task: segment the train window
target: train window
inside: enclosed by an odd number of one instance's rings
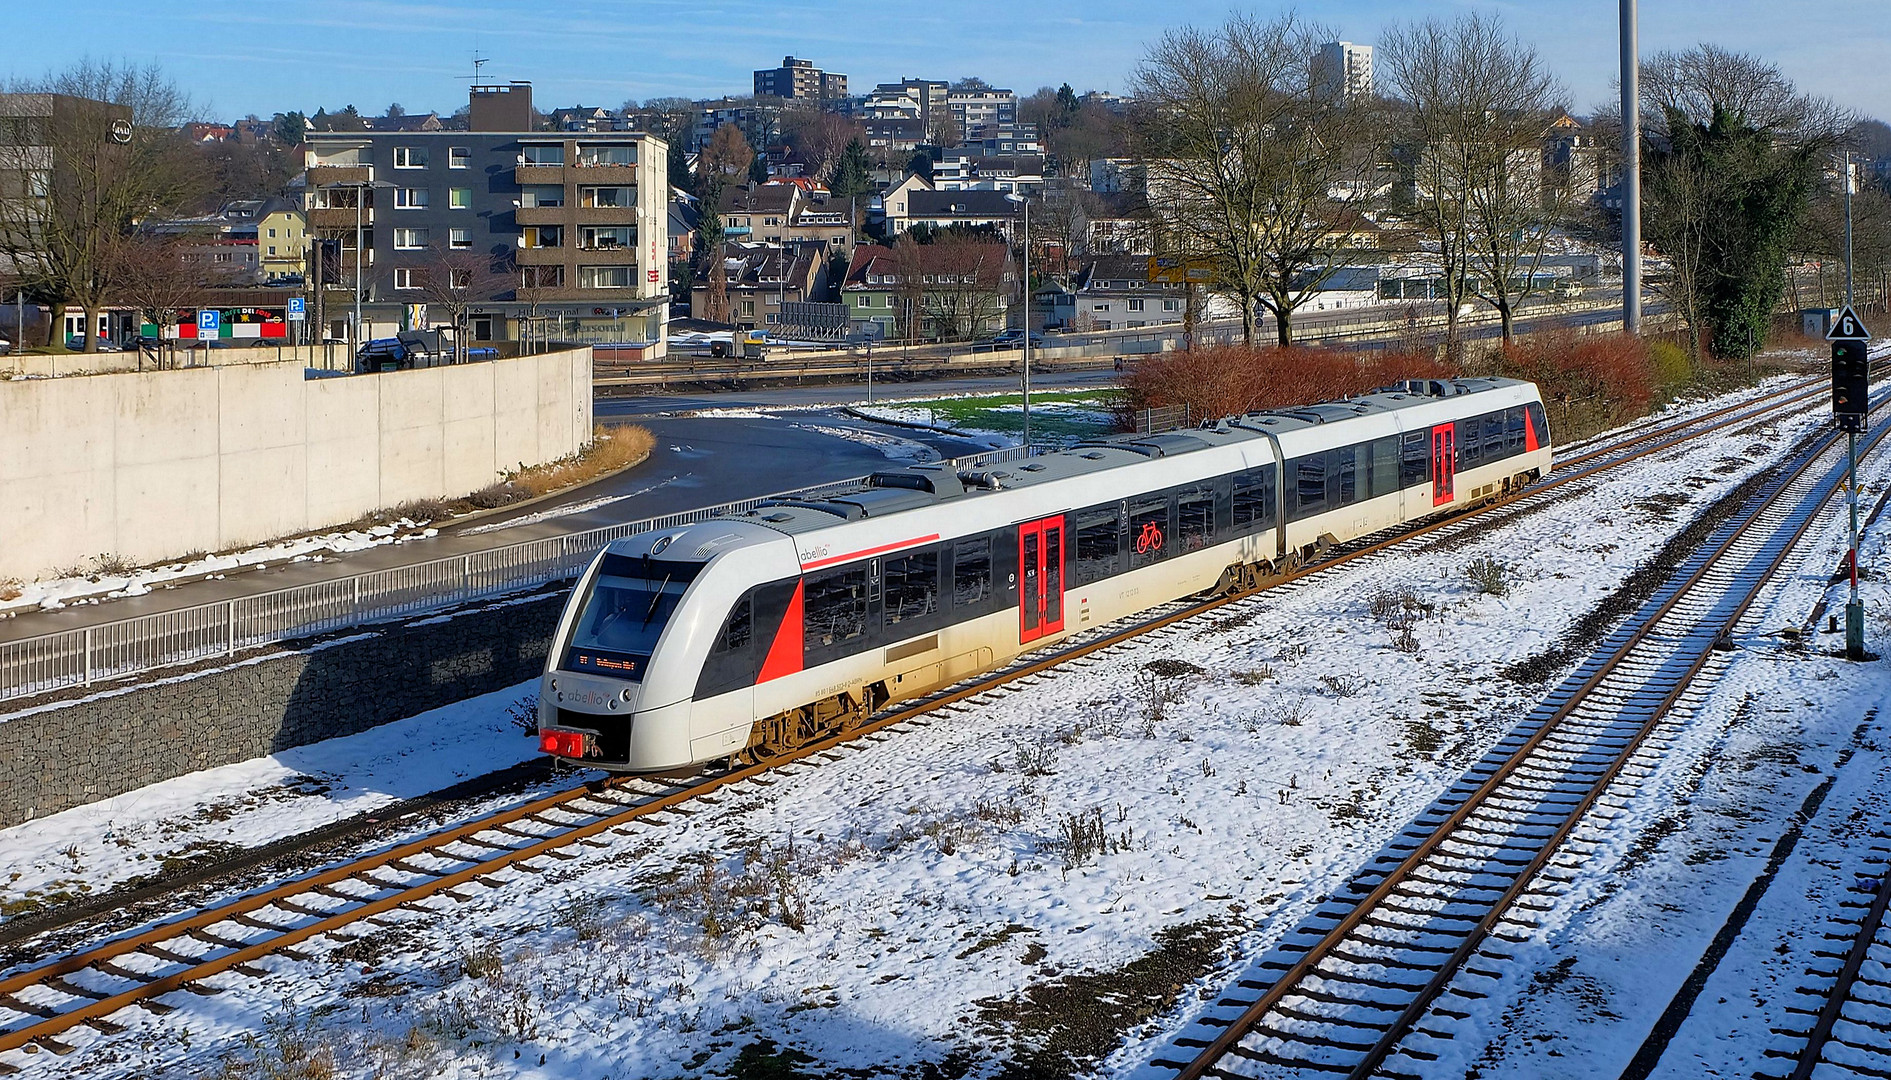
[[[1327,463],[1325,455],[1317,453],[1299,459],[1295,462],[1296,482],[1295,505],[1293,518],[1297,520],[1323,513],[1326,509],[1327,495],[1326,479]]]
[[[1357,447],[1347,446],[1329,450],[1329,470],[1333,475],[1337,490],[1329,493],[1334,497],[1333,507],[1351,505],[1357,501]]]
[[[714,652],[725,653],[747,648],[752,636],[753,617],[751,600],[744,596],[731,612],[714,646]]]
[[[1503,410],[1486,415],[1482,419],[1483,455],[1486,462],[1496,462],[1505,456],[1505,415]]]
[[[988,537],[972,540],[962,540],[955,547],[953,566],[954,603],[960,607],[981,604],[992,592],[992,559],[991,542]]]
[[[1369,498],[1376,498],[1397,492],[1400,485],[1400,449],[1398,436],[1389,436],[1370,442],[1369,487]]]
[[[1457,460],[1457,471],[1462,472],[1479,465],[1481,461],[1481,425],[1478,418],[1456,421],[1455,443]]]
[[[1169,550],[1169,502],[1166,496],[1154,496],[1132,501],[1129,505],[1129,538],[1132,568],[1147,565],[1163,557]]]
[[[1081,585],[1112,576],[1118,572],[1118,561],[1121,544],[1121,532],[1118,511],[1113,507],[1080,512],[1074,518],[1075,582]]]
[[[868,574],[865,566],[808,577],[806,581],[804,607],[805,643],[808,648],[837,645],[860,637],[864,632],[866,623]]]
[[[1430,480],[1429,432],[1419,431],[1406,433],[1401,436],[1400,467],[1399,482],[1401,488],[1408,488],[1423,484]]]
[[[887,560],[884,578],[884,613],[886,623],[891,624],[932,614],[937,610],[940,559],[937,551],[923,551]]]
[[[1539,447],[1547,447],[1549,443],[1549,433],[1544,408],[1540,402],[1530,402],[1525,406],[1529,422],[1533,425],[1535,434]]]
[[[632,577],[600,572],[594,581],[572,630],[567,666],[575,670],[597,670],[637,680],[642,674],[643,659],[651,655],[665,625],[675,610],[687,586],[680,582]],[[619,563],[606,562],[604,569],[615,569],[632,564],[630,559]],[[639,568],[645,561],[640,559],[634,562]]]
[[[1186,553],[1212,545],[1214,529],[1214,494],[1212,486],[1204,484],[1181,490],[1178,494],[1176,530],[1178,544],[1177,553]]]
[[[1232,484],[1232,521],[1235,532],[1242,534],[1260,531],[1273,526],[1276,500],[1273,465],[1268,465],[1235,475]]]
[[[1524,453],[1526,445],[1524,409],[1521,405],[1505,411],[1505,450],[1506,456]]]

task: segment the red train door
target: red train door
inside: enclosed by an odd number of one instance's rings
[[[1455,423],[1446,423],[1434,427],[1431,431],[1433,485],[1434,489],[1434,506],[1442,505],[1451,501],[1454,495],[1455,453]]]
[[[1062,576],[1063,536],[1064,519],[1061,515],[1021,525],[1019,529],[1020,613],[1020,643],[1027,643],[1063,629]]]

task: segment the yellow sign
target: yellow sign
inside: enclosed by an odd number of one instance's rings
[[[1148,258],[1148,280],[1156,282],[1206,284],[1213,279],[1213,262],[1207,259],[1184,259],[1177,257],[1160,256]]]

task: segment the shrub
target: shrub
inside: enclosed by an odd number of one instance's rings
[[[102,553],[94,557],[94,566],[97,573],[102,574],[118,575],[127,574],[136,569],[136,564],[131,560],[123,556],[111,553]]]
[[[1450,377],[1454,370],[1426,356],[1363,350],[1352,352],[1329,349],[1227,346],[1154,354],[1141,359],[1128,380],[1122,420],[1127,428],[1139,410],[1187,404],[1193,417],[1216,418],[1256,410],[1311,403],[1356,394],[1406,378]]]
[[[1536,382],[1551,412],[1551,427],[1562,441],[1585,437],[1644,414],[1653,399],[1657,375],[1647,344],[1640,338],[1622,334],[1580,335],[1572,331],[1544,334],[1514,343],[1496,357],[1497,373]]]
[[[23,593],[22,582],[17,577],[0,578],[0,602],[9,601],[19,598]]]
[[[1337,674],[1330,674],[1320,677],[1321,685],[1338,698],[1351,698],[1363,691],[1367,685],[1367,681],[1362,677]]]
[[[647,457],[654,445],[654,436],[648,429],[634,425],[611,427],[600,424],[594,427],[593,440],[578,453],[549,463],[520,469],[505,478],[508,484],[534,497],[594,479],[604,474],[640,461]]]
[[[1694,377],[1693,365],[1687,351],[1679,345],[1665,341],[1654,341],[1647,346],[1656,384],[1662,394],[1671,395],[1688,385]]]
[[[1480,594],[1502,597],[1510,592],[1509,567],[1495,557],[1483,556],[1472,560],[1467,565],[1465,571],[1467,578]]]

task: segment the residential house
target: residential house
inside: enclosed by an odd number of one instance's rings
[[[237,134],[234,126],[214,123],[192,122],[184,125],[184,134],[189,141],[201,144],[209,144],[220,143],[232,140]]]
[[[609,132],[628,130],[630,124],[622,114],[602,107],[575,106],[552,110],[547,119],[549,128],[560,131]]]
[[[314,325],[330,336],[347,337],[354,299],[357,228],[361,237],[363,338],[381,336],[426,320],[428,282],[451,259],[480,259],[502,278],[470,314],[471,337],[478,340],[516,337],[523,321],[559,327],[566,340],[640,342],[656,356],[663,351],[669,295],[667,144],[648,133],[554,132],[510,126],[531,121],[530,83],[472,87],[470,131],[312,133],[306,143],[306,214],[322,255]]]
[[[856,247],[840,291],[852,324],[877,323],[878,331],[863,331],[886,340],[963,340],[987,335],[1006,325],[1012,296],[1017,286],[1016,267],[1006,244],[974,241],[925,244],[904,243],[896,248],[864,244]]]
[[[1088,252],[1095,255],[1117,254],[1149,256],[1154,254],[1155,222],[1143,194],[1139,191],[1093,192],[1085,207],[1085,245]]]
[[[364,118],[370,131],[379,132],[408,133],[419,132],[436,132],[444,130],[446,126],[437,113],[431,112],[424,114],[404,114],[378,117]]]
[[[306,271],[310,239],[306,225],[306,217],[300,206],[286,200],[272,200],[258,223],[258,249],[260,272],[265,282],[301,279]]]
[[[780,67],[773,69],[758,69],[753,72],[754,95],[758,97],[768,96],[801,101],[823,102],[847,98],[847,76],[841,73],[824,71],[818,68],[811,61],[785,56]]]
[[[231,200],[209,215],[144,221],[139,228],[147,234],[180,237],[185,240],[184,259],[199,266],[205,279],[224,286],[250,285],[303,273],[307,238],[299,208],[290,200],[272,198]]]
[[[1130,329],[1183,322],[1187,312],[1188,288],[1184,283],[1151,279],[1152,258],[1138,255],[1096,255],[1079,262],[1074,278],[1074,287],[1048,315],[1048,324],[1076,331]],[[1239,307],[1225,298],[1204,292],[1197,297],[1199,319],[1239,317]]]
[[[725,244],[723,253],[729,323],[740,329],[765,329],[781,322],[782,305],[819,299],[827,291],[827,251],[822,244],[764,244],[734,241]],[[694,317],[703,318],[712,310],[708,267],[692,281],[691,313]]]
[[[887,234],[896,236],[920,224],[940,229],[956,226],[964,228],[995,228],[1008,237],[1015,231],[1022,213],[1020,204],[1011,200],[1004,192],[992,190],[942,191],[925,188],[907,188],[904,198],[882,199]]]
[[[1005,122],[983,125],[966,133],[962,144],[966,149],[975,151],[984,155],[1039,154],[1043,149],[1037,128],[1034,124]]]
[[[991,190],[1035,195],[1043,189],[1045,158],[1040,154],[1005,154],[986,156],[958,149],[934,151],[933,187],[938,190]]]
[[[833,255],[850,255],[855,239],[852,203],[825,195],[826,189],[810,182],[772,181],[766,184],[725,189],[718,209],[726,235],[759,243],[819,243]]]
[[[1306,288],[1311,281],[1311,289],[1298,311],[1302,313],[1357,309],[1376,305],[1382,302],[1380,294],[1380,266],[1346,266],[1337,269],[1320,281],[1312,282],[1313,274],[1303,275],[1297,284],[1297,288]]]

